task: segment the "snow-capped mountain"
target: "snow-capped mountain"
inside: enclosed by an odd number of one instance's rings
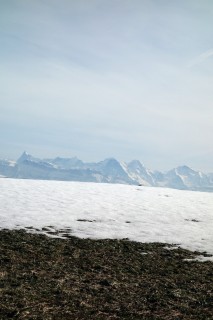
[[[24,151],[22,155],[18,158],[17,163],[19,163],[17,164],[22,163],[26,161],[39,162],[40,162],[42,161],[38,158],[36,158],[29,154],[25,151]]]
[[[134,181],[123,168],[121,164],[115,159],[114,158],[110,158],[108,159],[103,160],[105,161],[98,162],[97,164],[90,166],[88,163],[87,166],[88,166],[94,169],[95,169],[103,175],[107,181],[107,182],[114,183],[123,183],[132,184],[135,182]]]
[[[207,174],[193,170],[187,166],[180,166],[165,173],[158,171],[152,171],[148,169],[138,160],[134,160],[128,163],[120,162],[113,158],[109,158],[99,162],[86,163],[76,157],[70,158],[63,158],[59,157],[52,159],[42,159],[36,158],[26,152],[24,152],[17,161],[5,160],[0,160],[0,176],[15,178],[33,179],[56,180],[74,181],[97,182],[131,184],[146,186],[165,187],[187,190],[212,191],[213,193],[213,173]]]
[[[15,166],[15,170],[14,174],[10,177],[16,178],[35,179],[55,180],[76,181],[81,181],[96,182],[100,173],[93,171],[89,169],[81,169],[73,167],[68,165],[68,159],[57,158],[55,159],[42,160],[37,158],[35,158],[25,152],[21,156],[17,161]]]
[[[170,171],[166,174],[166,178],[168,182],[168,183],[171,187],[179,185],[179,189],[184,189],[201,190],[208,189],[209,186],[211,186],[210,178],[202,172],[198,172],[192,169],[187,166],[181,166],[177,168]]]
[[[70,158],[65,158],[57,157],[54,159],[46,159],[46,161],[51,163],[55,165],[57,167],[63,169],[72,169],[70,168],[80,169],[84,167],[84,163],[76,157]]]
[[[124,167],[129,176],[133,180],[139,182],[137,183],[143,185],[148,186],[154,186],[155,184],[154,178],[152,172],[146,168],[145,167],[141,162],[137,160],[134,160],[129,163],[125,164],[124,163]]]

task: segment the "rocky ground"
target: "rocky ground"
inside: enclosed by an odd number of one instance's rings
[[[148,244],[133,242],[127,240],[93,240],[70,237],[66,239],[50,238],[44,235],[32,234],[22,230],[18,231],[0,230],[0,319],[35,319],[39,320],[80,319],[129,319],[160,319],[164,320],[171,319],[201,319],[205,320],[213,319],[213,262],[186,261],[185,259],[191,259],[198,254],[179,248],[171,250],[163,244],[157,243]]]

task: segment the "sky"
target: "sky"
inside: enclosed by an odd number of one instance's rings
[[[207,0],[26,0],[0,1],[0,158],[17,159],[24,150],[38,157],[44,158],[60,156],[65,157],[76,156],[85,161],[98,161],[111,157],[124,161],[139,160],[151,169],[168,170],[176,166],[185,164],[204,172],[213,172],[213,148],[212,144],[213,130],[213,21],[213,0]]]

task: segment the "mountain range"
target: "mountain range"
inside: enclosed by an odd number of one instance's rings
[[[0,160],[0,176],[4,177],[26,179],[37,179],[52,180],[75,181],[113,183],[130,184],[143,186],[164,187],[186,190],[204,191],[213,192],[213,173],[206,174],[194,170],[187,166],[180,166],[167,172],[154,171],[147,169],[139,160],[134,160],[128,163],[120,162],[113,158],[109,158],[99,162],[86,163],[76,157],[70,158],[65,158],[57,157],[53,159],[42,159],[36,158],[26,152],[24,152],[17,161],[5,160]]]

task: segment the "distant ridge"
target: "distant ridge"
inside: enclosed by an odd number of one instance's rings
[[[36,158],[24,151],[22,155],[16,161],[0,160],[0,176],[14,178],[35,179],[54,180],[75,181],[112,183],[131,184],[144,186],[161,187],[165,187],[186,190],[204,191],[213,192],[213,173],[205,174],[199,171],[196,171],[186,165],[175,168],[165,173],[158,171],[153,171],[148,169],[138,160],[134,160],[128,163],[120,162],[112,157],[99,162],[86,163],[76,157],[68,158],[57,157],[52,159],[42,159]]]

